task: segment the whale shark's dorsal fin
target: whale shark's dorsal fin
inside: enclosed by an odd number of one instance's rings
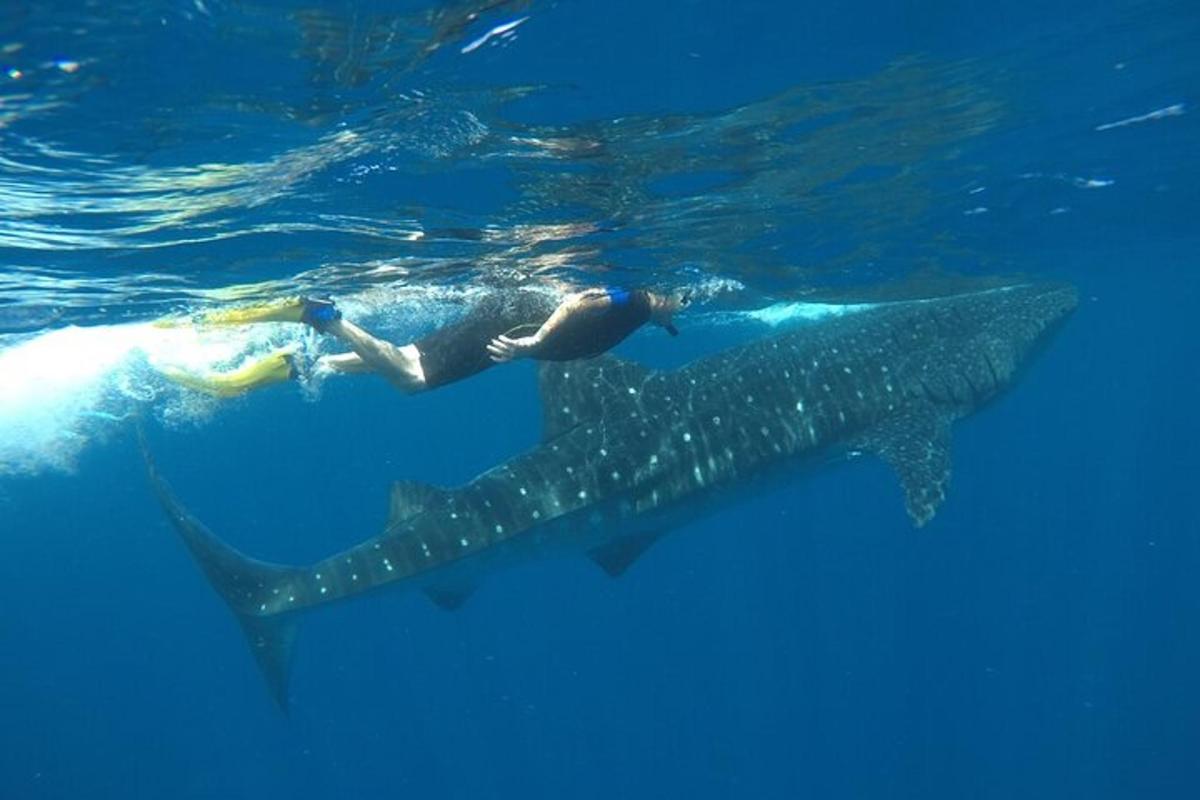
[[[881,422],[855,443],[860,447],[874,451],[896,471],[905,494],[906,509],[918,528],[932,519],[943,500],[951,471],[950,442],[951,414],[930,404],[922,404]]]
[[[443,501],[447,491],[435,486],[417,481],[399,480],[393,483],[391,491],[388,527],[391,528]]]
[[[582,423],[609,418],[614,412],[635,409],[641,400],[642,390],[659,374],[637,363],[624,361],[608,354],[584,361],[560,362],[543,362],[539,371],[539,388],[543,406],[543,441],[551,440]]]

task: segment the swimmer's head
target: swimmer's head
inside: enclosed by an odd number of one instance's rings
[[[662,294],[656,293],[650,293],[651,317],[652,322],[662,327],[672,336],[677,336],[679,332],[672,322],[673,315],[691,302],[690,292],[671,292]]]

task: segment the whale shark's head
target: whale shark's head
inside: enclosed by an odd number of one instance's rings
[[[1078,293],[1075,287],[1065,284],[1019,285],[997,290],[998,294],[995,313],[988,326],[992,330],[1009,338],[1019,357],[1028,357],[1031,350],[1038,349],[1045,344],[1078,306]]]
[[[960,314],[971,321],[967,352],[975,353],[986,358],[988,367],[998,384],[1008,384],[1050,342],[1057,331],[1078,305],[1078,291],[1070,284],[1023,284],[988,290],[967,298],[959,308]]]

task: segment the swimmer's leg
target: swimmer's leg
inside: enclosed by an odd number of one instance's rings
[[[275,351],[263,358],[224,373],[217,372],[202,374],[192,373],[172,368],[159,369],[160,373],[169,380],[177,384],[212,396],[226,398],[238,396],[250,391],[294,379],[298,373],[295,362],[295,347],[286,347]]]
[[[340,372],[377,372],[403,392],[412,393],[424,391],[427,387],[419,350],[412,344],[398,346],[376,337],[349,321],[340,318],[327,323],[322,331],[334,336],[352,350],[353,354],[323,358],[327,367]],[[350,359],[350,355],[356,356],[358,360]]]
[[[355,352],[320,356],[316,363],[316,370],[321,373],[357,374],[371,372],[370,368],[362,358]]]

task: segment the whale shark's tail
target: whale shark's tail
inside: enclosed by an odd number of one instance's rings
[[[152,487],[167,516],[211,584],[232,610],[241,626],[256,660],[279,707],[286,713],[288,705],[287,687],[297,620],[295,613],[267,614],[263,608],[249,601],[276,587],[284,586],[302,569],[257,560],[244,555],[221,540],[182,505],[160,474],[143,438],[140,444]]]

